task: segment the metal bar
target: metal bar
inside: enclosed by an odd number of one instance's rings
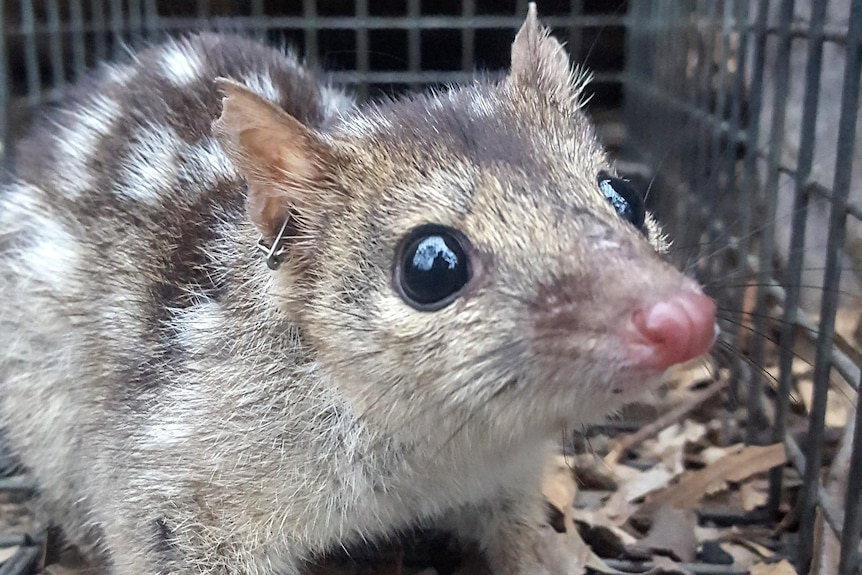
[[[323,29],[321,20],[317,15],[317,4],[316,0],[303,0],[303,15],[301,21],[304,30],[305,56],[306,60],[313,64],[317,62],[319,57],[318,36],[318,30]]]
[[[682,27],[676,35],[670,30],[662,30],[661,36],[677,40],[659,57],[673,58],[668,61],[681,64],[681,61],[673,57],[673,53],[685,54],[702,62],[705,57],[695,15],[691,6],[687,4],[676,8],[683,12]],[[683,181],[689,182],[695,189],[700,179],[703,161],[701,157],[702,146],[698,136],[701,124],[687,125],[681,136],[685,141],[685,146],[677,149],[680,157],[676,167]],[[682,227],[681,234],[681,244],[686,247],[680,255],[685,258],[680,264],[684,267],[689,267],[693,261],[697,261],[699,254],[692,247],[698,244],[701,231],[699,224],[702,216],[701,204],[695,194],[687,194],[682,203],[682,221],[691,223]],[[697,111],[700,117],[713,117],[701,104],[698,86],[704,82],[704,69],[710,66],[702,66],[692,74],[676,74],[677,78],[671,89],[677,91],[685,105]],[[663,19],[658,14],[656,20],[668,29],[675,20],[668,16]],[[698,2],[694,9],[701,6],[703,2]]]
[[[28,103],[32,106],[38,104],[40,100],[41,84],[40,73],[34,27],[34,13],[32,0],[21,0],[21,27],[25,40],[25,64],[27,81],[28,99]]]
[[[161,29],[158,11],[156,4],[156,0],[144,0],[144,30],[145,37],[149,42],[157,38]]]
[[[116,59],[125,45],[125,40],[123,34],[123,8],[121,0],[111,0],[109,3],[110,21],[112,41],[111,52],[111,58]]]
[[[404,71],[372,71],[363,76],[354,71],[343,70],[327,73],[327,78],[332,80],[334,84],[349,85],[357,85],[363,82],[385,84],[412,84],[421,85],[431,83],[461,83],[474,79],[474,74],[460,71],[443,71],[411,73]],[[55,89],[44,89],[41,95],[41,102],[57,102],[65,93]],[[10,107],[26,107],[26,97],[10,98]],[[602,75],[601,82],[617,82],[616,74]],[[490,78],[500,78],[504,74],[503,70],[486,74]]]
[[[747,135],[741,128],[742,116],[742,104],[747,84],[747,56],[749,44],[748,21],[750,13],[748,0],[741,0],[736,3],[735,21],[738,44],[735,62],[736,71],[731,100],[731,114],[726,134],[727,144],[732,153],[728,153],[726,170],[728,174],[727,189],[730,197],[736,198],[742,188],[740,182],[742,175],[737,173],[737,145],[746,143]],[[745,254],[749,253],[751,213],[744,207],[738,209],[734,218],[736,232],[739,239],[739,249]],[[743,318],[744,303],[746,287],[741,280],[739,287],[728,297],[732,303],[731,309],[735,310],[733,320],[741,325]],[[739,399],[739,387],[731,384],[728,396],[728,410],[736,410]],[[736,258],[736,264],[731,271],[733,277],[744,278],[745,258]],[[732,202],[738,206],[740,202]]]
[[[808,208],[807,184],[813,164],[816,135],[817,108],[819,101],[823,46],[822,35],[826,12],[826,2],[815,2],[812,6],[810,25],[811,35],[808,43],[802,123],[800,130],[800,147],[794,181],[795,185],[791,229],[790,250],[786,271],[787,275],[783,323],[779,341],[779,374],[776,395],[776,410],[772,433],[772,441],[778,441],[786,435],[787,417],[791,395],[793,351],[796,331],[794,326],[800,300],[801,282]],[[781,467],[770,470],[769,483],[768,509],[773,517],[777,517],[781,500],[783,471]]]
[[[818,500],[821,504],[822,515],[826,523],[837,536],[841,538],[841,522],[838,515],[837,506],[819,484],[817,486],[817,496]],[[800,474],[805,474],[806,462],[804,454],[792,436],[789,434],[785,436],[784,442],[788,458]]]
[[[264,4],[263,0],[251,0],[251,16],[259,21],[265,21],[266,17],[264,10]],[[266,29],[261,26],[255,27],[254,37],[261,41],[265,40],[266,34]]]
[[[95,60],[99,62],[103,61],[107,58],[107,54],[104,13],[104,5],[103,0],[91,0],[92,26],[92,31],[94,32]]]
[[[757,156],[755,152],[758,148],[760,136],[760,115],[763,97],[763,81],[765,62],[766,28],[769,10],[769,0],[759,0],[756,14],[755,25],[752,41],[752,66],[749,93],[749,115],[746,133],[746,154],[743,160],[741,183],[741,189],[749,191],[744,196],[746,202],[742,209],[742,225],[740,232],[746,243],[750,242],[752,223],[751,215],[755,211],[757,196],[754,191],[758,189]],[[759,410],[759,377],[751,377],[747,402],[755,403],[755,411]]]
[[[846,27],[839,24],[827,24],[824,28],[824,42],[842,45],[846,44]],[[790,37],[796,39],[803,39],[808,38],[810,29],[806,20],[805,22],[794,22],[789,29]],[[764,30],[767,36],[772,36],[784,33],[785,28],[779,25],[767,24]],[[742,33],[756,33],[759,28],[756,23],[751,23],[739,28]],[[695,22],[699,26],[709,25],[707,19],[702,19]],[[735,20],[732,25],[737,25]]]
[[[570,19],[570,23],[568,27],[568,36],[567,47],[570,57],[573,62],[581,62],[581,54],[583,47],[583,28],[576,23],[576,18],[582,15],[584,10],[583,0],[570,0],[570,6],[569,11]]]
[[[845,500],[844,520],[841,537],[840,557],[838,575],[855,575],[858,562],[858,546],[862,533],[862,409],[857,400],[853,444]],[[860,388],[862,388],[862,381],[860,381]]]
[[[0,159],[8,158],[6,148],[7,144],[8,128],[9,102],[9,80],[0,83]],[[0,78],[8,78],[7,63],[6,39],[5,34],[0,33]],[[0,2],[0,30],[6,30],[5,3]]]
[[[375,16],[360,18],[353,16],[316,16],[316,0],[303,0],[304,16],[269,16],[259,19],[247,16],[235,16],[230,19],[237,29],[259,28],[264,30],[288,28],[323,30],[365,27],[371,30],[388,30],[481,29],[517,29],[523,22],[526,11],[513,16],[499,15],[478,15],[465,19],[460,16],[430,15],[423,15],[415,20],[410,17],[409,0],[408,1],[408,16],[381,17]],[[584,15],[576,17],[573,22],[568,16],[549,16],[541,16],[541,20],[544,25],[555,27],[568,27],[573,25],[582,28],[601,28],[609,26],[623,26],[627,23],[623,17],[611,15]],[[166,31],[199,28],[201,23],[197,18],[181,17],[161,17],[161,24]],[[310,5],[315,9],[311,12],[305,11]],[[307,20],[306,14],[313,18],[312,22]]]
[[[775,249],[775,221],[780,173],[778,169],[783,151],[786,112],[787,92],[789,87],[791,38],[787,32],[793,19],[794,0],[782,0],[780,5],[779,24],[785,32],[778,37],[776,58],[774,68],[774,89],[767,164],[767,176],[764,194],[765,208],[762,227],[760,232],[759,263],[755,278],[757,288],[754,310],[754,333],[765,333],[767,329],[767,289],[772,273],[773,256]],[[762,378],[753,378],[747,399],[748,419],[746,434],[746,442],[750,444],[761,442],[765,422],[761,404],[762,394]],[[750,356],[754,365],[762,365],[765,351],[765,338],[757,337],[752,340]]]
[[[420,73],[421,67],[421,39],[420,24],[422,20],[420,17],[421,9],[421,0],[408,0],[407,5],[407,19],[415,25],[408,27],[408,69],[411,74],[416,74]],[[418,83],[410,82],[410,89],[418,89]]]
[[[65,83],[65,70],[62,46],[62,36],[60,30],[60,18],[58,0],[48,0],[46,3],[47,17],[49,50],[51,66],[51,81],[53,86],[62,88]]]
[[[461,69],[464,73],[473,71],[475,63],[475,29],[469,28],[463,28],[461,32]],[[475,16],[475,0],[464,0],[462,3],[462,12],[461,17],[466,20]]]
[[[825,417],[835,320],[838,303],[838,292],[833,288],[839,285],[841,273],[841,264],[838,251],[844,244],[846,232],[846,206],[850,187],[856,130],[856,111],[859,94],[859,52],[862,47],[862,0],[853,0],[850,13],[838,135],[833,186],[833,201],[830,213],[826,266],[823,282],[824,290],[821,306],[819,333],[816,350],[813,380],[814,387],[809,419],[807,466],[803,479],[797,567],[800,572],[806,572],[812,559],[814,529],[819,481],[819,473],[822,462],[822,441],[825,425]]]
[[[86,69],[86,55],[83,16],[83,10],[81,0],[70,0],[69,4],[70,16],[70,26],[72,50],[72,62],[74,74],[74,79],[80,78],[84,73]]]
[[[405,83],[419,85],[431,83],[457,83],[471,80],[474,76],[473,72],[455,71],[419,71],[415,72],[403,71],[370,71],[365,76],[354,71],[335,71],[327,74],[335,83],[355,84],[366,80],[370,83]],[[620,81],[617,73],[610,73],[594,74],[593,83],[616,83]],[[488,72],[488,77],[502,76],[506,71]]]
[[[356,70],[362,79],[359,85],[358,96],[363,99],[366,99],[368,95],[368,86],[367,75],[370,69],[369,29],[360,26],[355,29],[356,37]],[[355,13],[358,19],[364,18],[368,16],[368,0],[355,0]]]
[[[708,115],[718,117],[710,108],[712,90],[714,55],[713,51],[714,39],[714,29],[718,3],[712,0],[698,0],[698,13],[703,12],[706,6],[706,23],[701,27],[694,27],[696,41],[699,48],[698,61],[703,63],[698,67],[699,79],[693,86],[694,94],[694,105]],[[705,196],[713,196],[712,189],[713,182],[710,173],[710,131],[704,126],[699,126],[695,133],[695,161],[693,165],[692,182],[697,193],[690,195],[693,219],[687,220],[695,223],[693,227],[696,233],[701,233],[708,226],[710,202]]]
[[[213,28],[213,23],[210,18],[211,12],[211,0],[197,0],[197,15],[194,21],[191,22],[183,28],[196,28],[202,30],[209,30]]]
[[[714,116],[720,120],[727,116],[728,98],[730,91],[728,84],[728,62],[730,55],[731,20],[733,5],[732,1],[726,1],[723,6],[724,10],[721,19],[721,32],[715,61],[718,68],[717,86],[712,91],[717,92]],[[728,150],[735,149],[735,145],[728,142],[722,144],[722,133],[720,129],[713,128],[712,133],[710,167],[711,174],[709,187],[711,194],[709,211],[713,214],[719,214],[720,185],[722,170],[725,166],[723,159],[724,155],[732,155]],[[719,223],[723,223],[720,218],[711,218],[711,224],[709,228],[711,242],[721,241],[723,234],[716,228]],[[723,180],[730,180],[728,172]]]
[[[691,573],[695,575],[748,575],[749,571],[736,568],[726,565],[715,565],[700,563],[679,563],[674,566],[687,573]],[[651,561],[630,561],[614,559],[607,559],[603,562],[609,567],[613,569],[621,570],[627,573],[639,573],[652,572],[654,565]]]
[[[128,0],[128,25],[132,46],[135,47],[140,46],[143,35],[143,20],[144,10],[142,4],[142,0]]]
[[[727,97],[729,91],[726,87],[727,79],[727,62],[729,46],[731,3],[723,2],[723,11],[719,12],[719,2],[708,2],[709,16],[715,22],[706,32],[708,55],[704,85],[704,111],[720,120],[726,117]],[[720,212],[720,182],[723,180],[721,170],[723,166],[722,157],[730,147],[728,143],[723,150],[721,129],[703,129],[702,143],[704,163],[701,172],[702,186],[698,188],[698,196],[707,195],[700,202],[706,209],[703,229],[706,235],[708,245],[712,246],[724,241],[725,235],[720,228],[724,225],[723,218],[717,216]],[[715,268],[707,268],[710,275],[706,280],[711,285],[714,280]],[[717,67],[717,74],[712,71],[713,67]]]

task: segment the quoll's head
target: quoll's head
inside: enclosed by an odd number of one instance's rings
[[[640,198],[622,179],[616,178],[581,109],[584,76],[572,70],[566,52],[537,22],[533,5],[513,44],[511,70],[506,78],[380,104],[351,114],[324,131],[311,129],[234,83],[221,82],[225,95],[223,114],[214,126],[221,143],[249,184],[249,217],[271,242],[287,220],[285,247],[273,294],[302,329],[318,361],[371,416],[414,418],[419,412],[463,414],[473,421],[504,422],[515,433],[544,430],[599,415],[640,393],[668,367],[706,353],[714,338],[715,307],[696,284],[663,261],[664,239]]]

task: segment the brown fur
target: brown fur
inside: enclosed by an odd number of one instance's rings
[[[650,219],[650,241],[616,214],[599,192],[595,176],[609,164],[580,108],[583,75],[573,73],[563,50],[536,21],[534,6],[513,46],[511,75],[499,83],[478,79],[474,84],[354,110],[292,58],[240,39],[203,35],[147,50],[122,67],[107,68],[22,142],[15,179],[0,195],[0,297],[0,424],[23,462],[41,484],[45,511],[112,573],[296,573],[305,560],[343,542],[385,535],[415,524],[451,524],[486,547],[497,573],[516,575],[562,572],[559,566],[542,565],[534,549],[542,513],[537,474],[560,429],[590,420],[643,390],[656,374],[636,370],[619,351],[618,328],[638,303],[683,288],[683,277],[655,254],[664,244]],[[409,230],[429,222],[452,226],[469,238],[474,277],[458,300],[435,312],[420,312],[405,304],[393,287],[395,248]],[[282,266],[268,270],[256,246],[259,233],[270,242],[287,217],[290,221]]]

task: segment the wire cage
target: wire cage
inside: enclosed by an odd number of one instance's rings
[[[596,0],[540,0],[540,16],[566,44],[574,62],[582,62],[595,73],[588,110],[623,172],[650,182],[650,205],[677,241],[672,256],[701,280],[723,309],[723,334],[716,355],[733,375],[729,408],[743,415],[748,444],[783,443],[800,478],[796,567],[804,574],[812,559],[817,521],[823,521],[840,542],[840,575],[860,572],[859,543],[862,530],[862,426],[858,410],[844,430],[830,430],[825,416],[830,394],[851,394],[854,405],[860,379],[860,346],[836,329],[837,321],[854,316],[862,268],[862,209],[856,139],[862,32],[862,0],[644,0],[607,3]],[[497,72],[508,66],[508,46],[527,9],[527,0],[292,0],[195,0],[4,0],[0,6],[0,155],[9,156],[9,143],[21,132],[34,105],[62,98],[64,88],[96,64],[140,44],[199,29],[233,31],[296,47],[308,59],[330,69],[332,79],[367,97],[467,80],[476,68]],[[793,396],[798,393],[794,362],[808,348],[813,382],[805,430],[787,424]],[[769,503],[758,517],[765,523],[775,518],[781,503],[785,473],[778,467],[770,473]],[[841,434],[850,460],[841,468],[823,449],[826,434]],[[841,481],[837,489],[821,473],[828,464]],[[762,370],[771,352],[777,357],[775,371]]]
[[[624,81],[627,148],[658,172],[672,191],[657,211],[679,231],[681,260],[697,263],[701,278],[727,310],[744,310],[747,289],[753,292],[753,303],[748,309],[753,334],[738,375],[763,364],[766,345],[778,345],[779,369],[771,380],[755,370],[739,390],[748,417],[747,442],[784,442],[793,463],[803,476],[797,562],[802,572],[811,561],[815,519],[819,512],[842,542],[840,573],[844,575],[858,569],[857,546],[860,534],[860,425],[848,422],[845,441],[855,444],[848,467],[833,471],[844,478],[845,490],[827,490],[820,480],[828,394],[840,393],[830,378],[839,378],[854,395],[858,389],[860,373],[857,352],[836,345],[836,313],[847,308],[841,298],[858,291],[852,252],[860,213],[854,179],[859,82],[860,1],[776,2],[683,2],[661,1],[632,3],[627,28],[627,63]],[[814,346],[813,391],[804,446],[799,443],[787,427],[788,406],[794,389],[793,356],[804,340]],[[777,510],[783,474],[776,468],[771,475],[769,511]],[[726,335],[745,320],[739,311],[727,314]]]

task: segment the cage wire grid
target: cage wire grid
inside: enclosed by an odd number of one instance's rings
[[[810,12],[799,18],[799,0],[642,0],[601,8],[586,0],[539,2],[540,17],[565,42],[574,62],[585,61],[595,72],[593,109],[620,111],[625,135],[618,143],[620,157],[657,176],[654,208],[684,248],[675,252],[681,263],[701,260],[703,245],[722,256],[697,272],[708,285],[722,285],[722,277],[748,278],[756,290],[752,330],[767,334],[770,299],[781,302],[777,384],[772,394],[765,393],[765,378],[753,367],[763,365],[767,338],[753,337],[747,357],[725,357],[737,381],[736,387],[749,417],[748,443],[783,442],[802,479],[797,567],[805,573],[812,557],[817,510],[841,541],[840,575],[856,573],[862,520],[862,417],[857,410],[849,477],[843,501],[826,492],[820,478],[830,375],[836,374],[858,392],[861,370],[853,355],[833,345],[848,222],[862,220],[862,204],[851,194],[857,119],[862,21],[862,0],[831,0],[847,8],[843,21],[829,20],[827,1],[810,1]],[[523,21],[528,1],[493,2],[477,0],[435,3],[430,0],[298,0],[294,2],[206,0],[180,3],[161,0],[4,0],[0,5],[0,135],[6,151],[33,105],[60,99],[65,88],[98,62],[122,56],[126,48],[199,29],[230,31],[296,46],[307,59],[333,68],[331,78],[364,96],[468,80],[478,65],[494,71],[505,68],[511,36]],[[818,159],[817,117],[822,101],[825,46],[843,48],[840,108],[835,134],[834,170],[827,177],[813,176]],[[802,446],[787,429],[794,346],[803,337],[816,349],[807,442]],[[807,230],[815,201],[827,201],[829,211],[821,296],[815,309],[805,307],[801,291]],[[792,209],[780,282],[776,275],[776,217],[782,190],[792,189]],[[595,48],[603,36],[624,31],[623,60],[604,60]],[[730,310],[742,310],[746,285],[727,285],[710,293]],[[783,489],[781,468],[771,472],[766,518],[776,515]],[[802,107],[796,150],[787,154],[787,117],[795,104]],[[804,87],[803,102],[787,102],[793,81]],[[398,46],[397,65],[380,61],[380,52]],[[794,47],[804,46],[804,67],[792,67]],[[775,398],[768,416],[763,397]],[[740,311],[730,317],[731,324],[744,321]],[[450,54],[443,66],[435,55]],[[387,34],[398,39],[380,43]]]

